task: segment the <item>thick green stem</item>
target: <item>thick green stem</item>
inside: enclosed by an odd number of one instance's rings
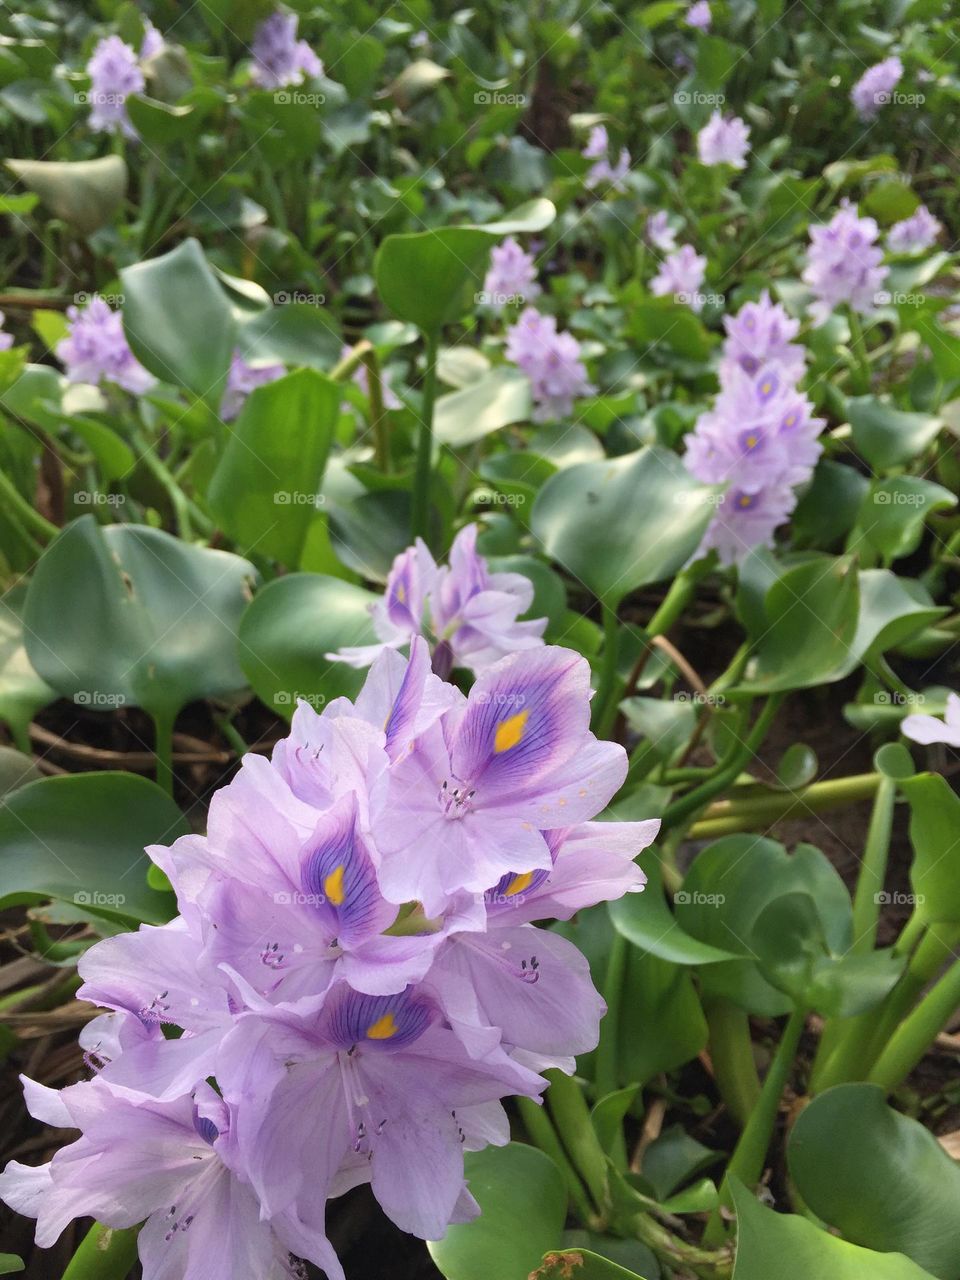
[[[733,1269],[733,1254],[729,1245],[717,1250],[699,1248],[682,1241],[653,1217],[638,1210],[635,1214],[622,1216],[617,1223],[618,1231],[626,1237],[631,1236],[646,1244],[671,1271],[681,1274],[693,1273],[704,1280],[730,1280]]]
[[[429,526],[429,509],[433,438],[433,417],[436,394],[438,335],[434,333],[426,337],[426,361],[422,394],[421,417],[417,446],[412,504],[412,534],[428,540]]]
[[[597,1095],[602,1098],[618,1088],[618,1052],[621,1000],[628,957],[629,945],[626,939],[611,926],[612,938],[602,993],[607,1005],[607,1011],[601,1022],[596,1062],[596,1081]]]
[[[132,433],[132,439],[139,452],[139,460],[155,478],[168,495],[174,512],[179,536],[185,540],[191,540],[194,525],[208,538],[213,532],[214,525],[183,491],[177,480],[156,451],[156,446],[147,442],[137,433]]]
[[[545,1107],[526,1097],[517,1097],[517,1105],[526,1130],[533,1143],[553,1159],[564,1178],[570,1201],[577,1215],[585,1227],[595,1223],[597,1216],[590,1203],[582,1184],[559,1139]]]
[[[0,469],[0,499],[16,516],[26,529],[44,543],[50,540],[59,533],[59,528],[36,511],[22,495],[7,475]]]
[[[836,779],[827,779],[790,792],[760,794],[752,788],[738,788],[735,797],[711,805],[703,817],[691,826],[689,834],[692,839],[713,839],[728,834],[765,828],[777,821],[797,813],[801,805],[804,812],[824,812],[868,798],[875,793],[883,774],[871,773]],[[746,793],[739,799],[740,790]]]
[[[866,347],[864,331],[858,313],[852,308],[848,308],[848,316],[851,338],[850,349],[855,361],[851,379],[851,386],[855,393],[861,395],[869,392],[871,376],[869,360]]]
[[[720,1243],[724,1236],[724,1224],[719,1210],[721,1206],[731,1207],[730,1178],[735,1175],[751,1188],[762,1175],[764,1161],[769,1148],[783,1093],[791,1072],[797,1049],[806,1022],[806,1010],[798,1007],[789,1017],[780,1042],[763,1083],[760,1094],[728,1164],[718,1207],[711,1216],[704,1234],[704,1243],[714,1245]]]
[[[390,472],[390,463],[389,446],[386,433],[386,421],[383,394],[383,384],[376,350],[371,345],[362,352],[363,363],[366,370],[371,427],[374,437],[375,460],[380,470],[386,474]]]
[[[960,1004],[960,960],[957,960],[924,997],[909,1016],[898,1026],[867,1077],[869,1082],[879,1084],[889,1093],[902,1083],[925,1054],[930,1045]]]
[[[550,1083],[547,1099],[558,1133],[578,1173],[586,1185],[594,1203],[602,1212],[608,1200],[606,1157],[600,1144],[587,1104],[580,1086],[575,1079],[558,1070],[548,1070],[545,1074]]]
[[[114,1230],[95,1222],[79,1246],[63,1274],[63,1280],[125,1280],[137,1259],[137,1238],[139,1227]]]
[[[730,1113],[741,1129],[745,1128],[759,1100],[761,1087],[753,1054],[748,1015],[744,1011],[727,999],[721,997],[705,1003],[705,1012],[709,1029],[709,1047],[716,1083]]]
[[[618,684],[617,662],[619,650],[619,625],[616,607],[601,601],[604,638],[598,688],[595,700],[595,731],[600,738],[608,736],[616,715],[618,703]]]

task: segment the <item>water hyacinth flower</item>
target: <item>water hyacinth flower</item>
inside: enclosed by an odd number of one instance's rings
[[[650,291],[655,296],[672,296],[677,303],[688,305],[696,312],[701,311],[705,300],[701,291],[705,276],[707,261],[706,257],[697,254],[691,245],[685,244],[664,259],[659,270],[650,283]]]
[[[220,417],[224,422],[231,421],[238,416],[249,394],[258,387],[267,384],[284,376],[286,371],[284,364],[254,365],[248,363],[237,348],[233,354],[225,388],[220,404]]]
[[[538,296],[542,291],[536,279],[537,271],[533,254],[525,251],[511,235],[492,249],[490,266],[486,274],[480,299],[483,304],[496,311],[502,311],[507,305],[518,304],[522,305]]]
[[[687,10],[684,20],[686,26],[699,30],[706,31],[710,29],[712,17],[708,0],[698,0]]]
[[[901,732],[908,738],[923,745],[944,744],[960,749],[960,696],[952,691],[948,696],[943,720],[933,715],[914,713],[905,717],[901,723]]]
[[[627,149],[622,146],[616,163],[612,166],[609,160],[610,145],[606,126],[598,125],[592,128],[581,155],[585,158],[594,161],[584,180],[588,190],[592,190],[599,186],[606,184],[615,190],[622,190],[630,167],[630,157]]]
[[[837,306],[846,304],[861,315],[868,315],[875,309],[878,292],[888,273],[888,268],[882,264],[883,250],[877,245],[878,225],[872,217],[859,217],[856,207],[845,199],[829,223],[811,227],[807,263],[801,278],[812,290],[814,298],[809,310],[816,323],[823,323]]]
[[[580,345],[570,333],[558,332],[555,318],[528,307],[507,331],[505,355],[530,377],[535,407],[533,417],[538,422],[551,421],[571,414],[575,398],[590,394],[594,391],[582,362]]]
[[[254,82],[267,90],[299,85],[305,80],[323,75],[323,63],[306,41],[297,39],[298,15],[276,11],[259,24],[255,32],[252,45],[253,63],[251,75]]]
[[[476,552],[477,525],[470,525],[461,530],[454,541],[447,566],[438,566],[422,539],[395,558],[383,597],[371,610],[374,629],[381,641],[377,645],[343,649],[327,657],[358,667],[368,666],[384,648],[400,648],[422,634],[432,642],[434,668],[444,675],[454,667],[465,667],[478,674],[513,651],[540,646],[547,619],[517,621],[533,604],[533,588],[528,578],[516,573],[491,573],[484,557]]]
[[[749,145],[750,127],[739,117],[725,117],[716,109],[707,124],[697,135],[697,151],[700,162],[705,165],[727,164],[738,170],[745,168]]]
[[[670,226],[667,213],[663,211],[659,211],[648,216],[645,226],[645,232],[648,242],[655,248],[665,253],[671,252],[676,249],[676,231]]]
[[[152,388],[157,381],[137,360],[130,349],[123,328],[121,312],[112,310],[104,299],[96,296],[84,307],[71,306],[67,309],[68,333],[57,345],[54,352],[64,366],[68,381],[98,385],[102,382],[112,383],[134,394],[140,394]]]
[[[126,111],[126,99],[130,94],[142,92],[145,87],[145,79],[135,50],[115,34],[99,40],[85,68],[92,82],[87,98],[91,106],[89,123],[92,130],[113,133],[121,133],[132,140],[138,137]]]
[[[786,379],[795,382],[803,375],[806,361],[805,349],[792,341],[799,331],[799,321],[789,316],[781,304],[771,302],[768,290],[764,290],[758,301],[745,303],[735,316],[726,316],[723,321],[726,334],[720,371],[721,382],[734,366],[749,374],[755,374],[763,367],[776,367]]]
[[[341,697],[318,713],[303,702],[271,760],[247,754],[236,776],[214,796],[207,832],[147,850],[171,881],[180,914],[168,924],[109,937],[81,957],[82,997],[107,1010],[86,1026],[80,1040],[94,1078],[58,1091],[24,1080],[28,1108],[37,1119],[80,1134],[43,1166],[11,1162],[0,1176],[0,1198],[37,1221],[37,1244],[51,1246],[71,1219],[92,1215],[113,1229],[142,1224],[138,1245],[145,1280],[274,1280],[300,1275],[306,1258],[333,1280],[345,1280],[326,1235],[326,1201],[364,1182],[400,1228],[432,1240],[479,1212],[464,1176],[463,1152],[510,1141],[503,1098],[541,1095],[546,1065],[572,1072],[575,1054],[595,1048],[604,1005],[575,946],[532,922],[572,912],[644,887],[634,858],[656,835],[660,822],[596,823],[626,774],[626,752],[589,732],[590,667],[577,653],[545,646],[515,653],[484,672],[467,697],[430,671],[426,642],[416,640],[409,661],[390,649],[380,655],[355,703]]]
[[[773,545],[775,531],[787,521],[796,504],[797,498],[795,491],[787,485],[778,485],[752,492],[733,487],[727,491],[705,535],[700,548],[700,555],[715,550],[721,563],[729,565],[740,563],[748,552],[754,548]]]
[[[2,330],[5,320],[5,314],[0,310],[0,351],[7,350],[13,346],[15,340],[13,335]]]
[[[891,101],[893,92],[902,77],[904,69],[900,57],[892,56],[867,69],[851,89],[850,98],[861,120],[867,121],[877,117],[881,107]]]
[[[887,251],[897,254],[916,253],[929,249],[935,242],[942,229],[942,224],[924,205],[920,205],[911,216],[894,224],[887,233]]]

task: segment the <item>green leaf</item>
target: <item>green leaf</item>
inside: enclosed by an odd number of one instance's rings
[[[960,1169],[923,1125],[887,1106],[881,1087],[863,1083],[841,1084],[816,1097],[801,1113],[791,1133],[787,1149],[790,1172],[803,1199],[813,1212],[855,1244],[866,1245],[884,1253],[902,1253],[941,1280],[956,1280],[960,1275],[960,1241],[955,1226],[960,1208]]]
[[[272,557],[291,567],[298,566],[311,522],[318,518],[319,492],[338,416],[342,388],[313,369],[302,369],[256,389],[246,399],[212,477],[207,497],[212,514],[242,550]]]
[[[854,526],[865,495],[869,487],[869,480],[853,467],[830,459],[820,459],[811,483],[801,497],[791,518],[794,540],[796,544],[828,550],[845,537]]]
[[[121,156],[111,155],[99,159],[71,161],[56,161],[11,159],[5,162],[14,176],[38,196],[54,215],[87,236],[109,223],[125,199],[127,184],[127,167]]]
[[[124,296],[124,327],[130,346],[139,361],[162,381],[187,388],[216,409],[220,401],[236,341],[234,312],[229,300],[196,240],[189,238],[165,255],[121,269]]]
[[[609,915],[617,931],[636,947],[677,965],[707,965],[735,959],[737,955],[729,949],[712,945],[686,933],[668,907],[663,891],[661,867],[658,862],[650,861],[647,871],[647,885],[642,893],[629,894],[608,905]]]
[[[550,1252],[544,1255],[541,1266],[534,1270],[526,1280],[575,1280],[608,1280],[644,1280],[635,1271],[629,1270],[610,1260],[588,1250],[576,1248]]]
[[[239,632],[241,664],[251,686],[263,702],[283,716],[292,716],[298,696],[307,699],[318,707],[338,696],[355,697],[367,673],[327,659],[324,655],[344,647],[376,643],[370,616],[370,607],[379,597],[343,580],[318,574],[298,573],[276,579],[257,593],[242,619]]]
[[[102,772],[47,778],[27,784],[6,796],[0,806],[0,906],[54,899],[79,904],[85,912],[110,919],[164,923],[176,912],[174,895],[149,889],[146,875],[150,862],[143,849],[150,844],[169,843],[190,830],[175,803],[153,782],[129,773]]]
[[[397,318],[416,324],[425,334],[437,336],[445,323],[457,318],[472,305],[472,297],[479,289],[490,250],[496,238],[513,233],[541,231],[552,222],[556,212],[549,200],[538,199],[520,207],[499,221],[481,226],[467,225],[413,233],[388,235],[381,245],[375,259],[374,272],[381,299]]]
[[[21,583],[0,598],[0,719],[10,727],[17,741],[26,747],[29,724],[38,710],[56,699],[58,693],[38,675],[27,655],[23,635],[22,611],[26,594],[26,583]]]
[[[708,358],[712,344],[710,335],[697,315],[690,307],[665,298],[638,302],[630,308],[628,322],[630,333],[639,344],[655,348],[664,347],[689,360],[699,362]]]
[[[866,396],[847,400],[847,409],[854,442],[858,450],[875,471],[882,472],[904,465],[925,451],[936,439],[944,424],[940,418],[930,415],[899,410],[874,397]]]
[[[779,1214],[761,1205],[738,1179],[731,1178],[731,1191],[738,1222],[737,1248],[733,1280],[809,1280],[816,1276],[820,1280],[931,1280],[930,1274],[900,1253],[882,1253],[859,1247],[830,1235],[807,1220],[795,1215]]]
[[[461,389],[438,398],[435,408],[434,428],[438,442],[460,449],[509,424],[529,420],[532,404],[530,381],[526,374],[510,366],[500,366]]]
[[[481,1215],[470,1223],[451,1226],[443,1240],[427,1243],[433,1261],[447,1280],[524,1280],[538,1265],[542,1257],[560,1237],[566,1216],[567,1194],[563,1178],[555,1164],[538,1149],[513,1142],[505,1147],[489,1147],[482,1151],[467,1154],[465,1160],[468,1188],[480,1205]]]
[[[956,506],[956,496],[943,486],[919,477],[904,475],[874,483],[864,499],[854,537],[859,537],[877,551],[887,565],[914,552],[920,544],[926,519],[931,513]]]
[[[324,372],[332,368],[339,358],[342,343],[333,320],[321,307],[299,302],[288,302],[263,308],[239,321],[236,338],[237,345],[246,360],[260,364],[283,363],[289,366],[314,368]]]
[[[666,1129],[644,1150],[641,1169],[642,1175],[653,1186],[658,1201],[665,1201],[676,1191],[691,1180],[695,1175],[721,1159],[723,1153],[707,1147],[688,1134],[681,1124],[677,1124]]]
[[[914,853],[910,871],[911,886],[917,901],[916,909],[928,923],[941,922],[960,923],[960,798],[941,774],[922,773],[901,780],[900,785],[910,805],[910,838]]]
[[[710,500],[717,490],[694,482],[675,453],[652,446],[612,460],[579,464],[559,470],[542,488],[534,505],[531,521],[533,531],[551,557],[602,600],[615,607],[626,595],[642,586],[674,577],[695,551],[715,509]]]
[[[31,756],[7,746],[0,746],[0,798],[30,782],[40,780],[43,776]]]
[[[8,1253],[2,1253],[0,1256],[0,1275],[6,1275],[16,1273],[24,1270],[25,1265],[23,1261],[19,1256]]]
[[[29,585],[24,612],[27,654],[41,677],[61,694],[85,705],[105,708],[126,704],[142,707],[154,715],[172,715],[195,698],[232,694],[246,686],[238,661],[236,630],[257,577],[254,567],[237,555],[187,544],[161,531],[139,525],[100,526],[92,516],[84,516],[66,526],[43,553]]]

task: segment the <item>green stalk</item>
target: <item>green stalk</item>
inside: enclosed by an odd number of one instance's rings
[[[174,781],[172,762],[172,739],[175,714],[165,710],[152,712],[155,730],[156,781],[172,798]]]
[[[729,1245],[719,1249],[706,1249],[691,1245],[677,1237],[659,1222],[638,1209],[636,1213],[620,1216],[617,1224],[618,1232],[625,1237],[633,1237],[645,1244],[673,1273],[686,1274],[691,1272],[704,1280],[731,1280],[733,1268],[733,1253]]]
[[[0,497],[30,533],[35,535],[43,543],[48,542],[59,533],[59,528],[36,511],[22,495],[6,474],[0,469]]]
[[[797,1049],[806,1021],[806,1009],[796,1008],[789,1017],[780,1042],[763,1083],[758,1100],[751,1113],[727,1167],[718,1207],[713,1211],[703,1237],[704,1244],[717,1245],[724,1239],[724,1224],[720,1212],[720,1206],[731,1207],[730,1180],[733,1175],[739,1178],[750,1188],[759,1181],[777,1117],[782,1096],[790,1075]]]
[[[595,704],[594,727],[598,737],[608,737],[615,718],[618,704],[617,689],[619,682],[617,671],[617,661],[619,650],[619,625],[616,607],[601,601],[604,637],[601,666]]]
[[[137,1237],[140,1227],[113,1230],[96,1222],[83,1240],[64,1271],[62,1280],[125,1280],[137,1259]]]
[[[387,437],[382,378],[376,350],[370,346],[362,352],[362,359],[366,370],[371,427],[374,435],[374,445],[376,464],[385,475],[390,472],[390,457]]]
[[[851,338],[850,349],[855,361],[855,366],[851,380],[852,388],[857,395],[869,393],[870,388],[870,367],[865,340],[864,332],[858,313],[852,308],[848,308],[848,316]]]
[[[692,839],[713,839],[723,835],[764,828],[783,818],[795,813],[799,803],[808,811],[823,812],[868,798],[875,793],[882,775],[871,773],[821,781],[791,792],[759,794],[752,788],[737,788],[750,793],[742,799],[736,797],[713,804],[705,815],[691,826],[689,834]]]
[[[412,534],[414,538],[418,536],[428,540],[434,404],[436,396],[438,334],[432,333],[426,336],[426,362],[423,387],[420,428],[417,446],[412,504]]]
[[[753,1054],[748,1014],[726,998],[720,997],[706,1002],[704,1009],[709,1029],[709,1047],[715,1080],[729,1112],[742,1130],[746,1127],[761,1095],[761,1086]]]
[[[621,999],[628,957],[629,943],[619,931],[612,930],[612,939],[602,993],[607,1005],[607,1011],[601,1022],[596,1062],[596,1086],[598,1099],[618,1089],[617,1061],[619,1038]]]
[[[137,432],[131,432],[131,438],[139,454],[139,460],[156,479],[168,496],[174,511],[178,535],[185,541],[191,540],[194,524],[209,538],[214,529],[213,524],[182,490],[177,480],[156,451],[156,446],[148,442]]]
[[[597,1136],[587,1104],[580,1086],[574,1078],[553,1068],[544,1073],[550,1084],[547,1098],[553,1118],[561,1139],[578,1173],[585,1183],[594,1203],[602,1210],[608,1202],[607,1169],[606,1158]]]
[[[672,803],[663,814],[661,832],[681,824],[702,808],[715,796],[730,786],[754,756],[766,735],[783,699],[783,694],[775,694],[768,699],[745,741],[731,755],[730,760],[709,779]]]
[[[559,1169],[567,1186],[568,1195],[578,1217],[585,1227],[596,1224],[597,1216],[591,1205],[578,1176],[565,1152],[544,1106],[529,1098],[520,1096],[516,1100],[525,1128],[534,1145],[551,1157]]]
[[[904,1021],[898,1026],[867,1077],[869,1082],[881,1085],[888,1093],[903,1082],[920,1060],[960,1003],[960,960],[956,960]]]

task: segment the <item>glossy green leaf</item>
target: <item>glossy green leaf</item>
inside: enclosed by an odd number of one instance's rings
[[[0,1254],[0,1275],[6,1275],[21,1272],[24,1268],[25,1264],[19,1256],[8,1253]]]
[[[630,1270],[607,1258],[585,1249],[567,1249],[552,1251],[544,1255],[541,1266],[530,1274],[529,1280],[583,1280],[645,1280],[637,1272]]]
[[[329,371],[339,359],[342,343],[333,318],[319,306],[286,300],[286,295],[277,295],[278,305],[265,307],[238,321],[236,344],[247,361],[261,364],[282,363],[290,367],[303,367]]]
[[[563,1249],[587,1251],[581,1255],[586,1258],[597,1256],[602,1260],[612,1263],[648,1280],[661,1280],[661,1269],[655,1256],[648,1247],[638,1240],[624,1239],[610,1235],[602,1235],[591,1231],[576,1229],[569,1229],[563,1233],[561,1244]]]
[[[910,871],[910,879],[920,915],[929,922],[960,922],[960,798],[941,774],[922,773],[901,780],[901,786],[910,806],[910,838],[914,853]]]
[[[70,161],[56,161],[25,159],[6,160],[6,165],[17,179],[38,195],[43,203],[53,214],[84,235],[91,234],[111,221],[124,200],[127,186],[127,167],[121,156],[109,155],[98,159]]]
[[[828,551],[849,533],[855,523],[865,495],[869,488],[869,480],[852,466],[829,459],[820,459],[810,484],[803,493],[791,517],[791,524],[795,545],[812,546]]]
[[[0,798],[28,783],[40,780],[44,776],[38,768],[31,756],[7,746],[0,746]]]
[[[543,1256],[560,1237],[566,1216],[567,1194],[563,1178],[555,1164],[538,1149],[514,1142],[504,1147],[490,1147],[465,1157],[468,1188],[480,1205],[481,1215],[470,1223],[451,1226],[443,1240],[427,1244],[434,1262],[446,1280],[526,1280]]]
[[[854,538],[860,537],[867,545],[875,550],[887,565],[912,553],[919,546],[927,517],[932,513],[956,506],[956,496],[943,486],[920,477],[903,475],[875,483],[863,501]]]
[[[236,342],[236,326],[230,302],[197,241],[188,238],[167,254],[123,268],[120,274],[124,293],[124,327],[131,348],[142,364],[162,381],[185,387],[215,408],[219,404]]]
[[[247,561],[228,552],[197,547],[155,529],[134,525],[100,526],[92,516],[84,516],[65,527],[39,560],[28,590],[24,611],[27,655],[42,678],[64,696],[91,707],[105,709],[126,704],[143,707],[154,715],[172,715],[195,698],[233,694],[246,685],[237,658],[237,627],[257,579],[256,571]]]
[[[367,673],[328,659],[324,655],[344,647],[376,643],[369,612],[378,597],[346,581],[319,574],[296,573],[275,580],[258,592],[244,615],[239,630],[241,664],[251,686],[266,705],[287,718],[294,712],[298,696],[307,699],[319,710],[325,702],[342,695],[354,698]]]
[[[163,923],[174,915],[176,907],[173,895],[149,888],[146,877],[150,862],[143,849],[150,844],[168,844],[190,829],[175,803],[151,781],[129,773],[100,772],[48,778],[27,784],[6,796],[0,806],[0,906],[54,899],[76,904],[90,914],[112,919]]]
[[[659,862],[652,860],[645,863],[648,879],[643,893],[627,895],[607,905],[610,917],[617,931],[638,949],[679,965],[705,965],[736,959],[735,952],[707,943],[684,931],[669,908],[665,899]]]
[[[689,306],[666,299],[655,299],[640,302],[631,307],[628,321],[632,335],[638,344],[650,346],[654,350],[665,350],[692,361],[705,361],[709,355],[712,343],[708,332],[697,315]]]
[[[716,1163],[722,1158],[723,1153],[709,1148],[689,1135],[682,1125],[676,1124],[662,1131],[659,1135],[644,1151],[641,1168],[642,1175],[653,1187],[658,1200],[665,1201],[676,1191],[691,1180],[696,1174]]]
[[[960,1208],[960,1169],[922,1124],[889,1108],[879,1085],[857,1083],[840,1085],[819,1095],[803,1110],[791,1132],[787,1150],[790,1173],[803,1200],[816,1215],[840,1231],[846,1239],[882,1252],[901,1252],[942,1280],[956,1280],[960,1275],[960,1239],[955,1227]]]
[[[56,699],[58,693],[38,675],[27,655],[23,635],[22,611],[26,594],[26,584],[22,583],[13,588],[0,599],[0,720],[9,726],[20,743],[26,746],[28,725],[37,711]]]
[[[761,1205],[740,1181],[734,1178],[730,1184],[738,1224],[736,1257],[732,1280],[818,1280],[931,1280],[930,1274],[900,1253],[881,1253],[855,1245],[831,1235],[800,1216],[777,1213]]]
[[[254,390],[247,398],[236,421],[231,424],[228,440],[209,485],[208,500],[213,516],[242,550],[272,557],[290,567],[298,566],[309,529],[320,508],[319,491],[339,413],[341,387],[313,369],[301,369]]]
[[[848,400],[847,406],[854,442],[858,450],[875,471],[880,472],[904,465],[923,452],[934,442],[944,425],[941,419],[935,416],[899,410],[873,397],[865,396]]]
[[[534,505],[531,520],[534,533],[552,559],[601,599],[614,606],[636,588],[673,577],[695,552],[714,510],[711,500],[717,489],[696,483],[675,454],[655,446],[614,459],[570,466],[556,473],[543,487]]]
[[[532,402],[529,378],[513,366],[500,366],[459,390],[440,397],[436,402],[434,423],[437,440],[454,448],[460,448],[508,425],[529,420]]]

